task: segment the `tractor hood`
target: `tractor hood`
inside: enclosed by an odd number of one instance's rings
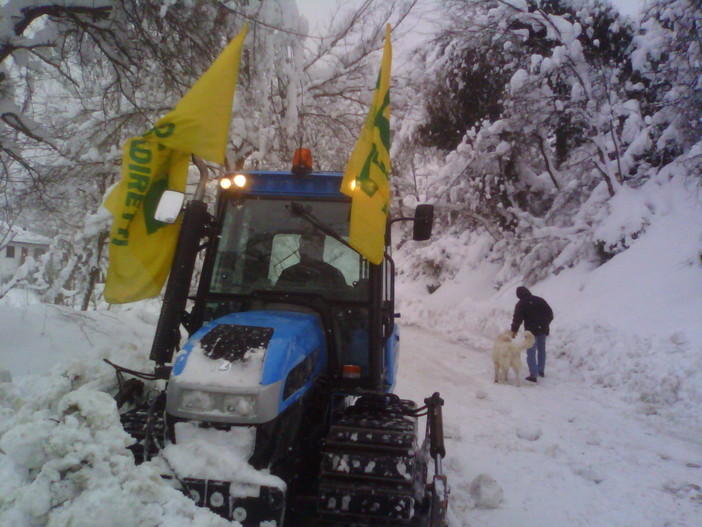
[[[204,326],[191,337],[176,357],[167,392],[167,413],[181,418],[237,424],[254,424],[267,422],[275,418],[305,393],[326,365],[326,348],[323,331],[317,316],[312,314],[281,311],[251,311],[226,315]]]

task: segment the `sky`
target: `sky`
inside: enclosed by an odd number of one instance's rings
[[[323,30],[332,13],[337,9],[337,0],[297,0],[299,12],[308,19],[310,27],[310,34],[317,36],[323,35]]]

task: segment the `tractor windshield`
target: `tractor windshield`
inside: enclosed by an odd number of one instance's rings
[[[230,201],[226,206],[209,292],[215,293],[247,295],[255,291],[274,291],[319,294],[329,299],[365,301],[368,296],[368,263],[364,258],[332,237],[321,232],[292,208],[290,200],[274,199],[248,199],[243,201]],[[311,214],[344,238],[348,239],[350,203],[342,201],[295,200]]]

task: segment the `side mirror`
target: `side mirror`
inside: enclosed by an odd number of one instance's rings
[[[423,241],[427,240],[431,237],[433,225],[434,213],[434,206],[430,204],[421,204],[416,207],[414,217],[413,240],[418,241]]]
[[[161,222],[169,224],[174,224],[182,208],[184,200],[184,194],[180,192],[169,190],[165,190],[160,199],[154,215],[155,219]]]

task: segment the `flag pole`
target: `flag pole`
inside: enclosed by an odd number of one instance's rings
[[[209,179],[208,168],[205,162],[200,158],[198,156],[192,155],[192,160],[195,165],[198,169],[200,173],[200,177],[193,199],[194,200],[202,201],[205,195],[208,179]]]

